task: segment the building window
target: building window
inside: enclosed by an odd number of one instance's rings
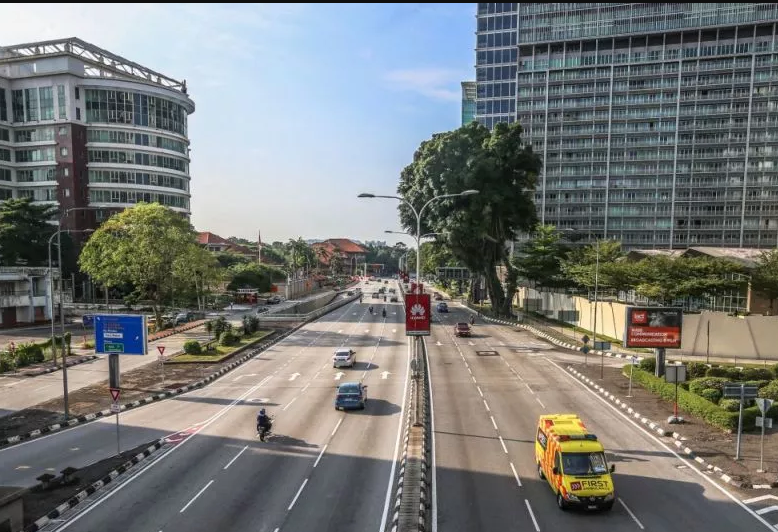
[[[63,177],[69,177],[69,169],[70,168],[67,167],[63,168]]]
[[[60,147],[60,153],[61,157],[67,157],[68,155],[68,150],[66,147],[62,147],[61,149]]]
[[[6,92],[4,88],[0,88],[0,121],[8,121],[7,104],[6,96]]]
[[[13,122],[24,122],[24,95],[23,90],[12,90],[12,106]]]
[[[59,128],[59,135],[62,136],[66,136],[68,132],[67,127],[63,127],[65,126]]]
[[[11,170],[6,168],[0,168],[0,181],[5,181],[10,182],[11,180]]]
[[[55,139],[54,130],[51,128],[43,128],[39,129],[33,129],[19,130],[15,131],[15,142],[20,143],[52,141]]]
[[[0,148],[0,161],[11,161],[11,151],[7,149],[4,149]]]
[[[75,99],[78,100],[80,99],[80,92],[79,87],[75,87]]]
[[[54,103],[52,87],[39,87],[40,109],[40,116],[41,120],[54,120]]]
[[[4,200],[11,199],[12,197],[12,190],[3,188],[0,188],[0,200]]]
[[[39,121],[38,96],[37,90],[33,88],[34,89],[24,89],[26,102],[25,111],[26,121]]]
[[[57,85],[57,94],[59,114],[58,113],[59,119],[67,119],[66,106],[65,86],[63,85]]]
[[[81,113],[80,108],[76,108],[76,120],[81,120]]]
[[[23,150],[16,150],[15,155],[16,162],[20,163],[54,161],[54,147],[48,147],[46,148]]]
[[[10,137],[9,130],[4,128],[0,128],[0,141],[10,142]]]

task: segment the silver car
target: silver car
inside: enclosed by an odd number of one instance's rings
[[[356,362],[356,356],[355,351],[349,348],[340,348],[335,351],[333,358],[333,368],[346,367],[353,368]]]

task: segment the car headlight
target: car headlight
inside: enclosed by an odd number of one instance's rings
[[[613,500],[615,497],[615,493],[612,492],[606,495],[605,494],[604,500],[607,501]]]
[[[573,494],[568,492],[566,496],[566,499],[570,501],[577,502],[579,502],[580,501],[578,497],[577,496]]]

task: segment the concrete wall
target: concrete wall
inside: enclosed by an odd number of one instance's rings
[[[716,312],[704,312],[700,314],[684,314],[682,344],[681,350],[668,350],[668,354],[678,353],[691,355],[706,356],[708,349],[708,330],[710,330],[710,355],[718,357],[772,360],[778,361],[778,316],[758,316],[736,317]],[[560,293],[542,292],[529,288],[520,287],[517,293],[516,305],[526,310],[541,313],[547,317],[574,325],[590,331],[594,331],[594,303],[585,298]],[[622,340],[625,327],[626,305],[618,302],[600,301],[597,305],[597,334]]]
[[[21,497],[24,492],[22,488],[0,487],[0,532],[8,531],[13,532],[23,530],[23,501]]]

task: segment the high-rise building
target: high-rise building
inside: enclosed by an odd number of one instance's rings
[[[62,225],[71,229],[89,228],[116,211],[140,202],[158,202],[186,215],[190,213],[188,116],[195,111],[194,103],[187,94],[186,82],[177,81],[76,38],[0,47],[0,199],[29,197],[36,201],[60,206],[60,210],[88,207],[68,215]]]
[[[543,170],[534,196],[541,221],[574,231],[588,241],[598,238],[619,238],[627,248],[683,248],[691,246],[774,247],[778,244],[778,79],[778,3],[672,3],[479,3],[477,18],[477,120],[491,128],[497,122],[521,121],[527,140],[543,158]]]
[[[476,83],[473,81],[464,81],[461,83],[462,91],[461,114],[461,125],[465,125],[475,121],[476,99]]]

